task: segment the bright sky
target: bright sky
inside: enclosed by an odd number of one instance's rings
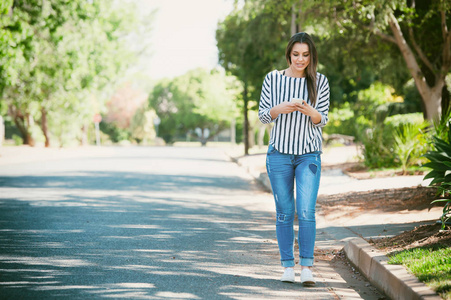
[[[146,64],[147,73],[152,79],[169,78],[184,74],[189,70],[199,67],[210,69],[218,65],[218,54],[216,46],[215,33],[218,21],[223,19],[232,11],[234,0],[140,0],[146,5],[148,10],[158,9],[152,26],[153,30],[151,36],[151,56]]]

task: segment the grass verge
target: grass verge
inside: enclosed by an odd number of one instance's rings
[[[389,255],[389,264],[399,264],[403,265],[421,281],[441,295],[442,299],[451,300],[451,248],[435,247],[421,247],[395,252]]]

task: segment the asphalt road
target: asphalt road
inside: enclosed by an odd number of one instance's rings
[[[261,189],[242,168],[231,162],[220,148],[142,147],[110,148],[103,154],[87,155],[22,163],[7,163],[0,166],[0,299],[97,299],[101,298],[130,299],[338,299],[329,282],[320,280],[315,288],[303,288],[300,283],[290,284],[280,282],[281,269],[276,245],[272,196]],[[347,284],[335,282],[337,289]]]

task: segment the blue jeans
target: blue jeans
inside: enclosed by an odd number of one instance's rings
[[[313,266],[314,247],[316,235],[316,228],[315,209],[320,180],[321,170],[321,152],[314,152],[301,155],[295,155],[283,154],[279,152],[271,145],[269,145],[266,160],[266,166],[274,196],[276,209],[276,232],[281,258],[282,267],[292,267],[295,265],[294,258],[294,222],[295,212],[297,212],[299,224],[298,237],[300,264],[302,266]],[[294,181],[296,178],[296,202],[294,198]]]

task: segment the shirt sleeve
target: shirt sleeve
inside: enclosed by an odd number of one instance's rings
[[[271,79],[270,74],[267,74],[264,80],[262,87],[261,96],[260,98],[258,116],[260,121],[264,124],[268,124],[275,121],[271,118],[270,111],[271,107],[272,109],[271,92]]]
[[[318,83],[319,88],[317,89],[319,90],[318,103],[316,107],[317,111],[321,114],[321,121],[316,124],[312,124],[316,127],[323,127],[327,124],[328,120],[328,115],[330,104],[330,94],[329,83],[326,77],[324,75],[320,77],[320,79]]]

